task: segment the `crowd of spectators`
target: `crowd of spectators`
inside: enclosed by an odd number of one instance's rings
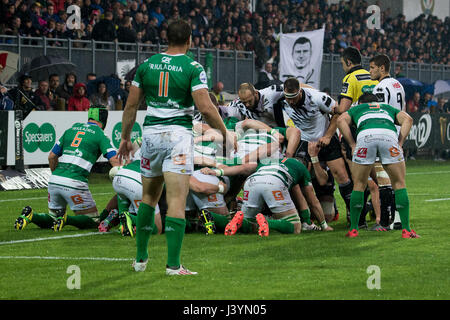
[[[443,21],[434,16],[421,15],[412,21],[406,21],[404,15],[392,16],[390,7],[381,11],[381,29],[369,29],[366,24],[369,14],[365,12],[369,4],[365,1],[350,0],[328,5],[326,0],[259,0],[253,12],[249,0],[118,0],[70,0],[66,1],[54,0],[25,1],[15,0],[0,0],[0,34],[88,40],[130,42],[167,45],[167,27],[171,19],[183,18],[191,23],[193,31],[193,47],[255,51],[257,68],[261,69],[268,60],[272,63],[273,73],[276,73],[278,62],[278,36],[280,32],[287,33],[313,30],[325,26],[324,52],[338,54],[348,46],[357,47],[365,57],[378,53],[385,53],[394,61],[405,61],[448,64],[450,55],[448,45],[450,18],[448,17]],[[74,3],[81,8],[81,23],[78,29],[72,29],[67,26],[67,22],[72,22],[66,9]],[[62,44],[56,40],[49,45],[58,46]]]

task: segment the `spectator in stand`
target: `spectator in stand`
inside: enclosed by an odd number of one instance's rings
[[[407,102],[407,111],[409,114],[417,112],[419,112],[420,104],[420,99],[421,97],[419,92],[414,92],[413,97],[412,99]]]
[[[30,75],[26,74],[23,74],[19,77],[18,86],[8,91],[9,98],[13,101],[15,110],[22,110],[24,113],[24,119],[32,110],[45,110],[45,106],[41,99],[33,92],[32,87],[32,79]]]
[[[444,113],[444,108],[446,101],[445,99],[441,97],[440,99],[439,97],[436,105],[434,109],[434,112],[437,113]]]
[[[94,25],[91,36],[93,40],[100,41],[111,42],[117,40],[117,35],[116,26],[113,21],[113,14],[111,11],[107,11],[104,16],[104,19],[100,20],[97,24]],[[97,48],[102,48],[102,44],[97,44]]]
[[[108,92],[107,87],[105,82],[98,82],[97,87],[97,92],[92,94],[89,98],[89,101],[90,99],[92,105],[102,105],[106,106],[108,110],[115,110],[115,103],[113,98]]]
[[[395,68],[395,78],[402,78],[406,76],[402,73],[402,66],[401,64],[397,64]]]
[[[87,88],[85,84],[83,83],[76,83],[74,87],[72,96],[69,98],[67,110],[70,111],[87,111],[90,107],[90,102],[88,98],[86,98]]]
[[[161,11],[161,8],[158,4],[151,13],[151,15],[150,13],[151,18],[156,18],[158,20],[157,27],[160,27],[161,23],[165,20],[165,16],[164,15]]]
[[[426,92],[423,97],[419,103],[419,112],[426,113],[430,113],[429,104],[430,100],[431,102],[432,97],[431,93]]]
[[[91,72],[87,74],[86,77],[86,84],[90,81],[96,80],[97,78],[97,77],[96,73]]]
[[[444,104],[443,108],[443,112],[446,113],[450,113],[450,99]]]
[[[265,62],[265,68],[261,69],[258,75],[258,80],[254,87],[257,89],[262,89],[267,87],[271,85],[271,84],[275,79],[272,73],[272,63],[267,62],[266,64]]]
[[[211,93],[214,95],[219,105],[223,105],[225,102],[224,95],[223,97],[222,91],[224,90],[224,86],[223,82],[218,81],[213,87]]]
[[[56,89],[56,93],[58,97],[64,99],[65,103],[65,109],[67,109],[68,104],[68,100],[69,100],[73,93],[74,86],[77,81],[77,77],[75,73],[74,72],[70,72],[65,75],[65,79],[63,83]]]
[[[54,73],[54,74],[49,75],[48,84],[49,82],[49,91],[52,95],[53,99],[57,99],[59,97],[56,92],[60,84],[60,79],[58,74]]]
[[[42,80],[38,82],[38,87],[35,91],[36,96],[40,98],[45,107],[46,111],[54,110],[54,105],[52,105],[53,99],[52,94],[49,90],[49,84],[46,80]]]
[[[124,17],[122,21],[120,26],[117,31],[117,38],[119,43],[135,43],[137,38],[137,35],[135,30],[133,30],[132,25],[132,18],[128,16]],[[131,46],[120,46],[122,50],[131,50]]]
[[[159,21],[155,18],[151,18],[146,28],[145,33],[144,40],[143,38],[144,43],[153,44],[157,44],[159,41],[159,32],[157,26],[157,22]]]

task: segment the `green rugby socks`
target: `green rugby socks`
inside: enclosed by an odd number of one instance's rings
[[[148,242],[151,235],[155,226],[154,224],[155,208],[148,205],[142,202],[139,206],[136,222],[136,244],[137,248],[136,261],[139,262],[144,261],[148,259]]]
[[[81,215],[71,216],[67,215],[66,225],[71,225],[76,227],[80,229],[84,229],[97,228],[99,224],[90,217],[85,215]]]
[[[404,189],[399,189],[394,191],[395,193],[395,201],[396,209],[399,213],[401,222],[402,224],[402,228],[408,230],[406,231],[411,231],[410,227],[409,212],[409,199],[408,194],[406,188],[402,188]]]
[[[362,209],[363,209],[364,205],[364,192],[358,191],[353,191],[351,196],[350,203],[350,220],[351,224],[350,226],[350,230],[357,229],[358,231],[358,225]]]
[[[39,227],[48,229],[49,228],[53,228],[53,223],[55,220],[55,219],[52,215],[45,213],[33,213],[33,216],[31,222],[35,224]]]
[[[167,264],[168,267],[180,267],[180,257],[182,244],[185,232],[186,224],[186,219],[177,218],[166,216],[165,223],[165,232],[166,236],[168,253]]]

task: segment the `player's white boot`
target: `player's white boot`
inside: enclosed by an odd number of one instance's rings
[[[142,272],[146,270],[146,266],[147,266],[148,259],[142,262],[138,262],[134,261],[133,262],[132,266],[136,272]]]

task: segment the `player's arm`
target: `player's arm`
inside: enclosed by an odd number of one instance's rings
[[[194,191],[192,192],[200,193],[208,195],[213,194],[220,193],[224,194],[227,190],[227,185],[221,181],[216,185],[214,184],[202,182],[195,178],[195,177],[191,176],[189,182],[190,190]]]
[[[320,101],[317,102],[319,107],[320,111],[325,114],[333,114],[336,110],[336,101],[326,94],[322,93],[321,98],[320,96]],[[337,127],[336,123],[337,119],[337,115],[333,115],[330,122],[329,126],[323,137],[320,138],[318,142],[320,147],[325,147],[330,143],[331,139],[336,132]]]
[[[196,144],[202,142],[219,142],[219,143],[223,142],[223,137],[220,133],[213,129],[208,129],[210,130],[205,131],[203,135],[195,137],[194,140],[194,144]]]
[[[319,147],[317,142],[309,142],[308,145],[308,153],[310,156],[313,169],[315,173],[316,178],[320,186],[325,186],[328,180],[328,175],[326,171],[322,167],[318,158],[318,154],[320,150],[320,147]]]
[[[211,175],[218,176],[232,176],[239,175],[248,176],[255,172],[257,167],[257,163],[248,163],[240,165],[225,167],[221,167],[221,169],[217,169],[205,168],[201,169],[201,173]]]
[[[276,141],[274,142],[268,143],[263,145],[259,147],[255,150],[249,153],[242,159],[242,163],[254,163],[256,164],[259,160],[270,157],[270,156],[278,150],[279,150],[280,144]]]
[[[413,120],[411,116],[409,116],[406,112],[402,111],[400,111],[396,116],[396,121],[401,126],[398,138],[398,142],[401,147],[402,147],[408,135],[413,124]]]
[[[298,128],[292,127],[288,127],[286,130],[286,135],[287,145],[285,154],[287,158],[291,158],[294,157],[296,151],[300,143],[301,139],[301,132]]]
[[[51,150],[48,157],[49,167],[52,172],[56,169],[56,168],[58,164],[58,160],[59,156],[54,153]]]
[[[62,141],[64,141],[64,134],[63,136],[54,146],[50,152],[48,157],[49,167],[52,172],[55,170],[58,164],[58,158],[63,154]]]
[[[338,107],[335,113],[339,114],[343,114],[345,112],[351,107],[353,100],[353,92],[355,91],[355,87],[353,83],[351,78],[348,75],[347,77],[343,79],[342,88],[341,87],[341,92],[338,99]]]
[[[122,127],[121,140],[118,152],[118,156],[119,162],[123,159],[128,160],[131,152],[133,148],[131,141],[131,134],[132,128],[136,120],[136,116],[138,108],[144,97],[143,89],[135,85],[131,85],[129,94],[125,108],[123,112],[122,121]]]
[[[337,121],[337,125],[341,133],[352,149],[355,147],[356,143],[351,133],[350,126],[352,122],[352,120],[348,112],[346,112],[339,116],[339,117]]]
[[[237,148],[237,144],[235,138],[235,136],[228,132],[222,119],[219,114],[218,110],[213,104],[211,100],[208,92],[206,88],[202,88],[192,92],[192,96],[195,104],[205,120],[212,128],[219,130],[224,138],[227,145],[227,150],[229,150],[228,146],[229,147],[233,147],[235,151]]]
[[[264,122],[252,119],[246,119],[241,122],[241,127],[244,132],[247,130],[251,129],[256,130],[262,130],[270,132],[276,139],[278,139],[279,143],[283,143],[285,137],[276,130],[264,123]]]
[[[217,167],[217,162],[211,158],[205,157],[199,156],[201,157],[194,157],[194,164],[199,166],[206,167]]]

